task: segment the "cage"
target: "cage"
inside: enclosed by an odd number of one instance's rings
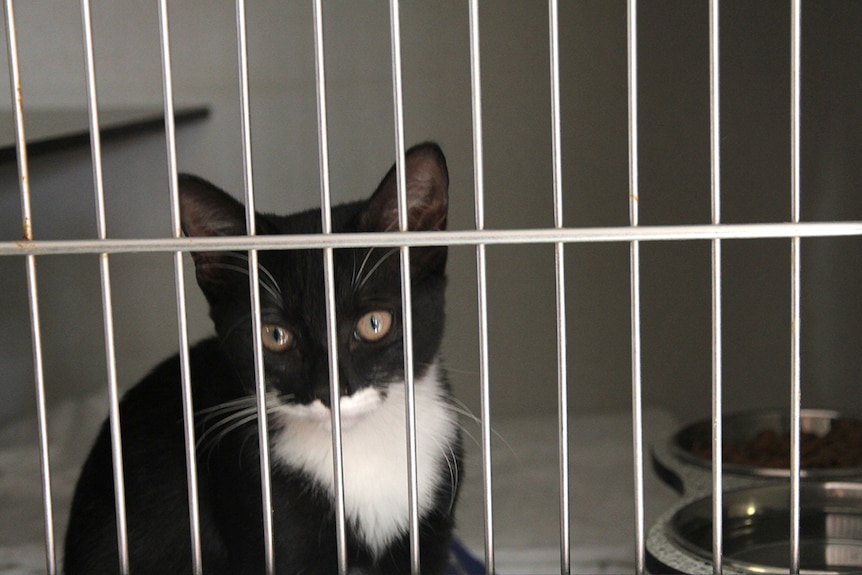
[[[442,350],[457,400],[463,403],[467,455],[456,529],[464,572],[513,573],[748,572],[764,560],[777,572],[862,571],[858,467],[814,478],[802,465],[800,441],[814,419],[859,418],[861,199],[854,192],[859,174],[862,10],[855,2],[564,2],[300,3],[145,3],[84,0],[79,4],[4,1],[8,101],[0,107],[0,243],[3,381],[0,408],[0,566],[8,573],[57,573],[74,482],[98,427],[108,414],[118,427],[118,397],[158,362],[212,331],[188,255],[196,245],[176,227],[176,172],[206,176],[263,211],[284,213],[364,197],[411,143],[434,139],[447,154],[452,189],[448,231],[395,237],[237,238],[230,249],[338,249],[359,242],[409,251],[432,241],[449,245],[448,327]],[[694,421],[707,421],[706,447],[721,454],[740,414],[758,408],[782,420],[790,441],[784,475],[755,478],[710,458],[690,465],[675,452],[678,432]],[[778,557],[745,555],[728,505],[756,508],[742,489],[752,489],[781,510],[767,547]],[[825,552],[808,546],[829,539],[807,527],[829,522],[850,525]],[[847,511],[814,519],[804,506],[813,500]]]

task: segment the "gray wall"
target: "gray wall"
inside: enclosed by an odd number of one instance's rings
[[[641,224],[709,223],[707,5],[680,0],[643,2],[639,8]],[[481,20],[487,227],[508,229],[552,226],[547,14],[543,3],[523,0],[482,3]],[[789,221],[789,17],[784,3],[739,1],[722,2],[722,221],[727,222]],[[597,1],[560,4],[565,219],[568,226],[628,225],[625,4]],[[249,1],[248,24],[255,185],[260,209],[284,212],[317,205],[319,194],[311,3]],[[803,219],[862,220],[860,162],[860,8],[855,2],[805,3],[803,71]],[[325,13],[332,191],[337,201],[369,194],[394,158],[388,7],[384,2],[332,2]],[[642,244],[644,401],[666,407],[685,420],[708,413],[711,362],[709,244]],[[467,8],[464,2],[442,1],[402,4],[403,58],[407,141],[438,140],[448,155],[452,183],[450,228],[474,227],[472,148]],[[492,413],[554,413],[557,394],[553,254],[550,246],[488,247]],[[789,403],[789,241],[724,242],[725,409]],[[173,2],[170,13],[175,92],[179,102],[208,104],[213,112],[206,122],[179,130],[179,165],[240,193],[242,179],[233,3]],[[630,408],[629,270],[628,245],[567,246],[570,405],[574,412]],[[803,318],[804,404],[812,406],[857,406],[860,365],[859,238],[804,241]],[[49,400],[105,386],[97,260],[93,256],[39,258],[40,294]],[[170,255],[112,257],[120,379],[128,386],[177,346]],[[26,109],[86,106],[79,11],[76,3],[33,0],[16,3]],[[155,3],[93,0],[100,103],[104,106],[160,104],[162,87]],[[109,236],[154,237],[170,233],[163,136],[156,134],[106,145],[105,164]],[[31,168],[36,238],[94,237],[92,178],[87,148],[33,159]],[[29,409],[33,403],[23,260],[3,257],[0,261],[0,360],[3,366],[1,417]],[[448,332],[445,352],[459,398],[479,411],[474,249],[452,248]],[[17,240],[21,223],[14,163],[0,165],[0,241]],[[193,337],[209,333],[205,306],[193,285],[189,287]],[[0,93],[10,93],[4,73]]]

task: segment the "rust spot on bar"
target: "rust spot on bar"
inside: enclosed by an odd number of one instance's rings
[[[38,252],[40,249],[39,245],[31,240],[19,240],[14,242],[16,246],[22,250],[27,251]]]
[[[32,241],[33,237],[32,236],[32,226],[31,222],[29,218],[24,218],[23,227],[23,239],[27,241]]]

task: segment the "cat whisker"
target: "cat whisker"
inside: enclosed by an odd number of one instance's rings
[[[465,403],[453,397],[448,407],[453,413],[460,415],[466,418],[479,426],[482,424],[482,419],[473,413]],[[490,432],[500,440],[511,453],[516,455],[516,452],[509,442],[495,429],[491,427]],[[481,445],[476,440],[462,424],[461,429],[466,434],[478,445]]]
[[[209,443],[209,447],[213,447],[219,443],[225,437],[232,432],[245,426],[257,420],[258,416],[256,409],[250,409],[236,414],[229,419],[233,422],[228,425],[227,421],[220,422],[220,428],[213,428],[213,430],[218,429],[218,433],[213,437]],[[203,438],[198,443],[202,444]]]
[[[396,248],[392,248],[377,261],[377,262],[362,279],[359,283],[359,285],[355,287],[355,291],[361,289],[365,284],[373,275],[378,269],[392,254],[396,253]]]
[[[220,442],[226,435],[239,428],[258,419],[257,399],[254,394],[225,402],[215,406],[196,411],[196,416],[202,416],[199,425],[205,425],[214,418],[219,418],[198,437],[196,448],[199,449],[203,446],[212,446]],[[266,394],[266,408],[267,414],[273,413],[281,403],[279,399],[290,399],[293,395],[280,395],[274,392]]]
[[[477,424],[481,424],[481,419],[473,413],[471,409],[462,401],[454,397],[450,398],[451,403],[449,406],[450,410],[469,419]]]
[[[240,407],[257,406],[257,399],[256,395],[247,395],[213,406],[196,410],[195,415],[205,415],[205,419],[212,417],[219,412],[230,411]],[[270,391],[265,394],[267,411],[271,411],[274,408],[280,405],[280,400],[289,400],[293,398],[294,394],[280,394],[274,391]]]
[[[435,223],[435,224],[431,226],[430,225],[428,229],[435,230],[440,230],[442,229],[442,225],[447,219],[447,214],[444,213]]]
[[[362,277],[362,274],[372,253],[376,249],[375,247],[371,247],[366,250],[365,255],[357,273],[355,270],[355,254],[354,257],[354,272],[351,284],[356,289],[356,283],[359,278]]]
[[[451,486],[451,493],[449,505],[449,510],[454,509],[456,499],[457,489],[460,479],[460,469],[457,463],[457,458],[451,444],[438,440],[440,439],[434,438],[434,443],[440,452],[447,467]]]
[[[258,270],[263,273],[264,279],[269,281],[271,287],[281,295],[281,290],[279,284],[274,276],[266,266],[258,262]],[[228,255],[242,261],[248,262],[248,255],[243,253],[229,252]]]
[[[248,269],[241,266],[217,262],[212,262],[207,265],[211,267],[233,271],[240,274],[248,276]],[[266,281],[261,281],[260,286],[277,300],[281,300],[281,295],[279,291],[277,291],[277,285],[275,289]]]
[[[455,368],[448,364],[446,366],[446,372],[451,374],[454,373],[465,375],[476,376],[479,374],[478,370],[472,369],[465,369]],[[416,365],[421,365],[429,367],[434,364],[430,363],[421,364],[417,361]]]
[[[244,407],[255,403],[255,396],[245,396],[210,407],[200,409],[195,411],[195,416],[205,416],[203,420],[207,420],[218,415],[219,412],[230,411],[238,407]]]
[[[223,417],[209,427],[197,438],[196,447],[199,451],[205,445],[214,445],[220,441],[225,435],[248,422],[257,419],[257,410],[255,405],[235,410],[229,415]]]
[[[481,444],[477,438],[467,429],[465,425],[459,423],[458,425],[464,435],[468,437],[477,447],[481,447]]]
[[[457,487],[460,482],[460,469],[457,463],[457,458],[450,444],[446,444],[441,450],[449,471],[451,491],[449,506],[450,511],[454,510],[458,490]]]
[[[246,313],[241,316],[237,321],[228,328],[221,334],[221,338],[223,341],[227,341],[235,330],[246,323],[251,317],[251,313]]]
[[[259,269],[269,281],[272,286],[277,293],[281,296],[282,292],[278,283],[272,273],[268,270],[266,266],[259,264]]]

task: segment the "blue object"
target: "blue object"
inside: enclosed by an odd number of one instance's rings
[[[458,540],[453,540],[450,549],[450,565],[446,575],[485,575],[485,570],[483,563],[472,555]]]

